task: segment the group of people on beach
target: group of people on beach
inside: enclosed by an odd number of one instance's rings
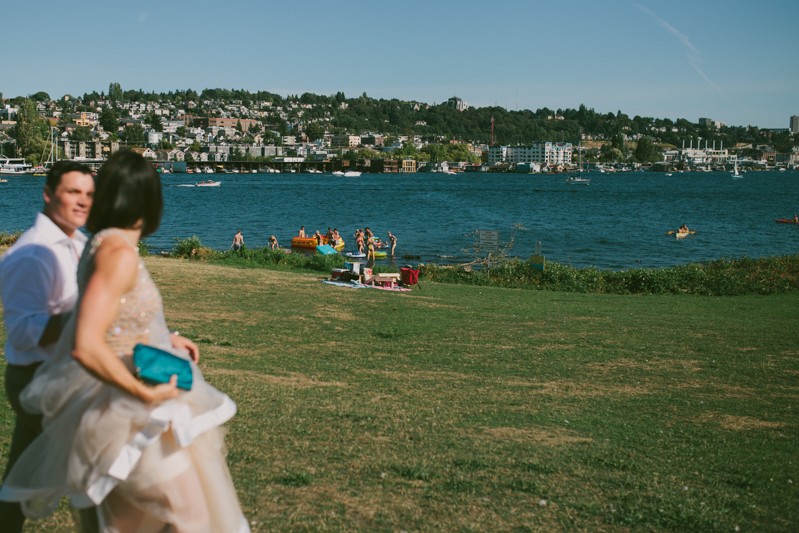
[[[235,415],[235,402],[205,381],[198,365],[200,351],[196,343],[167,327],[160,293],[139,256],[137,244],[159,227],[163,204],[160,178],[150,161],[131,151],[118,151],[108,158],[94,178],[90,168],[75,161],[61,161],[50,167],[43,190],[43,208],[33,224],[0,258],[0,293],[7,336],[4,353],[6,361],[5,388],[16,418],[0,495],[0,521],[3,531],[21,532],[26,518],[39,518],[51,514],[66,496],[78,511],[75,517],[82,531],[136,531],[249,532],[225,461],[223,424]],[[190,377],[190,386],[169,373],[148,381],[139,378],[133,353],[159,353],[161,359],[177,358]],[[86,226],[88,237],[79,229]]]
[[[365,251],[368,260],[375,258],[375,249],[385,245],[372,231],[368,226],[363,229],[359,228],[355,230],[354,237],[358,253],[362,255]],[[388,246],[390,246],[390,255],[393,256],[395,252],[397,241],[397,237],[388,230],[387,235],[389,241]]]
[[[388,243],[384,243],[378,236],[377,238],[368,226],[363,229],[357,228],[354,233],[354,238],[356,249],[359,254],[366,254],[368,260],[370,258],[374,259],[376,249],[384,247],[390,248],[389,255],[394,256],[397,243],[397,237],[390,231],[387,232]],[[317,245],[328,244],[336,249],[343,240],[340,233],[336,227],[328,227],[327,231],[324,235],[318,229],[309,237],[316,239]],[[240,251],[244,246],[244,237],[241,229],[239,229],[234,236],[232,241],[231,248],[234,251]],[[279,242],[274,234],[269,236],[268,247],[273,250],[279,249]],[[309,238],[304,226],[301,226],[297,233],[296,237],[303,238]]]

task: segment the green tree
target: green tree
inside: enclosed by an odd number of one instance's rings
[[[446,146],[439,144],[429,144],[421,149],[421,152],[429,155],[429,161],[436,163],[446,161],[448,156],[448,151]]]
[[[660,152],[649,137],[645,136],[640,138],[633,154],[635,160],[642,163],[660,161]]]
[[[793,140],[789,132],[785,132],[783,133],[778,133],[773,136],[772,142],[774,146],[776,151],[780,153],[789,153],[794,145]]]
[[[109,99],[115,102],[119,102],[124,100],[124,95],[120,83],[113,82],[109,84],[108,95]]]
[[[45,92],[41,91],[30,96],[31,99],[37,102],[48,102],[51,100],[49,94]]]
[[[415,145],[411,142],[405,142],[402,147],[394,152],[397,157],[402,158],[414,158],[418,155],[418,151]]]
[[[114,109],[110,107],[105,107],[102,111],[99,118],[99,123],[105,131],[110,133],[118,131],[119,127],[119,116],[118,112]]]
[[[610,144],[606,144],[602,146],[600,158],[603,162],[610,162],[610,163],[622,161],[624,158],[624,156],[620,149],[614,147]]]
[[[323,137],[325,132],[325,127],[321,124],[317,122],[311,122],[305,126],[304,131],[307,135],[310,141],[314,141]]]
[[[92,136],[90,128],[83,126],[79,126],[72,131],[71,138],[74,141],[87,141],[91,140]]]
[[[158,132],[163,132],[163,124],[160,116],[153,111],[147,114],[145,118],[145,123],[149,125],[154,130]]]
[[[8,133],[15,139],[21,156],[26,158],[33,162],[38,163],[44,150],[49,130],[47,123],[39,114],[34,103],[31,99],[25,98],[20,103],[16,118],[17,122],[13,129]]]
[[[447,161],[454,162],[480,162],[480,157],[472,153],[466,144],[451,144],[447,146]]]
[[[367,159],[384,159],[384,154],[373,149],[369,148],[365,148],[360,151],[360,157]]]
[[[263,143],[267,145],[279,145],[280,141],[280,137],[273,131],[268,130],[264,132],[263,139]]]
[[[135,145],[143,145],[145,141],[145,132],[142,126],[136,124],[132,124],[125,127],[122,137],[128,144]]]

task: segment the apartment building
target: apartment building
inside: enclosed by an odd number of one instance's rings
[[[241,118],[215,117],[209,117],[208,124],[210,127],[231,128],[236,128],[240,122],[242,129],[246,132],[254,125],[260,124],[257,120]]]
[[[495,165],[501,163],[515,164],[526,163],[535,163],[548,166],[571,165],[572,161],[573,147],[571,143],[560,142],[556,143],[546,142],[525,146],[501,146],[497,145],[489,147],[488,156],[488,165]]]
[[[336,148],[353,148],[358,147],[361,143],[361,137],[357,135],[351,135],[343,134],[341,135],[334,135],[331,140],[331,147]]]

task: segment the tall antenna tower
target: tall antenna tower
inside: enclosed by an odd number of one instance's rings
[[[492,114],[491,118],[491,122],[490,139],[490,146],[494,146],[494,118]]]

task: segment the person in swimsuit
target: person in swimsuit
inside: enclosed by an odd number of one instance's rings
[[[240,251],[244,244],[244,237],[240,228],[234,236],[233,241],[231,247],[233,251]]]

